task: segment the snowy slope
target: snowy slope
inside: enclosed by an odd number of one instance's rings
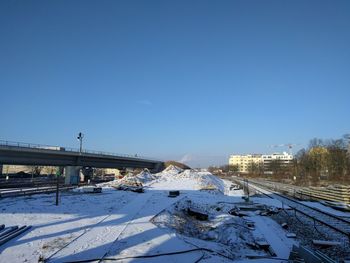
[[[190,190],[216,190],[222,193],[226,192],[225,191],[225,183],[220,179],[208,172],[201,172],[194,170],[183,170],[174,166],[170,166],[162,172],[155,175],[156,181],[152,182],[152,187],[161,188],[167,190],[167,189]]]

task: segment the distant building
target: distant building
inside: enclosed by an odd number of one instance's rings
[[[246,155],[231,155],[229,159],[229,166],[236,166],[239,173],[248,173],[251,166],[254,164],[258,165],[262,163],[262,161],[261,154],[248,154]]]
[[[116,177],[120,176],[120,171],[119,169],[111,168],[106,168],[104,169],[105,175],[112,175]]]
[[[3,174],[15,174],[21,172],[29,173],[31,172],[31,168],[30,166],[20,165],[3,165],[3,170],[2,168]]]
[[[240,155],[238,154],[234,155],[230,155],[229,160],[229,166],[231,167],[236,166],[239,173],[247,173],[251,172],[250,168],[254,165],[259,166],[263,166],[264,172],[266,174],[272,174],[274,169],[273,165],[277,165],[280,167],[285,167],[293,163],[293,155],[283,152],[284,153],[263,154],[265,155],[257,154],[252,154]]]
[[[293,155],[286,153],[288,152],[284,152],[282,153],[275,153],[266,155],[262,155],[262,160],[264,167],[264,173],[267,174],[273,174],[273,173],[275,169],[279,169],[287,167],[293,163]],[[278,166],[279,167],[274,167],[274,166]]]
[[[45,174],[55,174],[57,169],[56,167],[52,166],[36,166],[18,165],[2,165],[2,173],[3,175],[8,174],[14,174],[22,172],[29,174],[30,174],[33,172],[34,172],[35,167],[40,167],[40,174],[44,175]],[[1,173],[1,165],[0,167],[0,175]]]

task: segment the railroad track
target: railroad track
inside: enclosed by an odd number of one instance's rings
[[[38,194],[48,193],[52,193],[56,191],[56,186],[48,186],[47,187],[43,187],[23,188],[14,189],[3,190],[5,189],[0,190],[0,198],[13,197],[29,195]],[[70,190],[75,188],[75,186],[60,186],[60,191],[66,190]]]
[[[282,204],[288,206],[297,212],[313,220],[315,225],[316,222],[328,227],[341,234],[345,236],[350,240],[350,218],[346,219],[342,217],[334,215],[316,208],[309,206],[294,199],[286,196],[274,191],[263,189],[267,186],[254,182],[250,182],[249,186],[256,191],[261,193],[266,196],[270,198],[276,199],[282,202]]]

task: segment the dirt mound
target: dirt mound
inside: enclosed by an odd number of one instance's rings
[[[170,166],[175,166],[180,168],[184,170],[188,169],[192,169],[190,167],[185,164],[175,161],[168,161],[164,162],[165,169],[166,168]]]

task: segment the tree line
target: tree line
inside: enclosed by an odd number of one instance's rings
[[[310,140],[309,145],[306,149],[302,149],[296,154],[294,163],[295,172],[299,177],[300,180],[306,180],[317,181],[323,179],[331,181],[346,182],[350,182],[350,148],[349,143],[350,137],[348,134],[338,139],[324,140],[316,138]]]

